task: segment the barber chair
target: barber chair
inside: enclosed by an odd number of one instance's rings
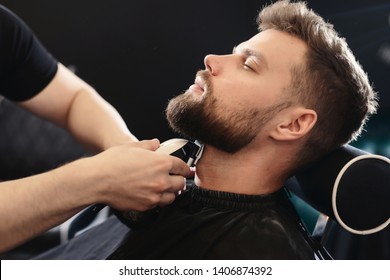
[[[329,250],[332,256],[336,255],[336,258],[379,259],[390,259],[390,253],[390,194],[390,160],[385,157],[368,153],[348,145],[346,145],[334,151],[306,169],[287,180],[286,187],[293,193],[313,207],[318,212],[318,218],[311,235],[317,238],[319,242]],[[345,252],[338,252],[342,250],[355,250],[354,255],[350,256]]]
[[[16,179],[44,172],[55,168],[61,165],[86,155],[85,150],[65,130],[53,124],[34,115],[6,99],[0,97],[0,131],[1,135],[0,142],[0,180],[9,180]]]

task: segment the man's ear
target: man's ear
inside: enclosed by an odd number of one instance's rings
[[[291,108],[291,110],[287,110],[282,116],[280,121],[275,128],[271,131],[270,135],[273,139],[281,141],[291,140],[295,140],[305,136],[309,133],[315,124],[317,120],[317,114],[314,110],[301,107],[296,108]]]

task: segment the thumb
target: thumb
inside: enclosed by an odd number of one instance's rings
[[[159,140],[155,138],[156,139],[148,140],[144,140],[137,142],[130,143],[132,147],[136,147],[146,149],[151,151],[155,151],[160,145],[160,141]]]

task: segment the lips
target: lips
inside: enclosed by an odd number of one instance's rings
[[[192,84],[189,88],[191,91],[201,95],[205,92],[206,88],[206,84],[205,83],[201,77],[197,76],[193,85]]]
[[[199,76],[197,76],[195,80],[195,85],[197,85],[200,89],[201,87],[202,91],[205,91],[206,84],[205,83],[201,77]]]

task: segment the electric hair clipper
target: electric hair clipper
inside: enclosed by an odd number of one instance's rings
[[[168,154],[179,158],[186,162],[189,167],[195,166],[202,155],[204,145],[198,141],[192,141],[187,139],[175,138],[163,142],[160,146],[155,152],[163,154]],[[125,224],[130,227],[134,229],[139,229],[147,226],[151,222],[156,219],[161,209],[160,207],[156,207],[152,209],[144,212],[138,211],[124,211],[126,212],[114,211],[114,212],[119,219]]]

